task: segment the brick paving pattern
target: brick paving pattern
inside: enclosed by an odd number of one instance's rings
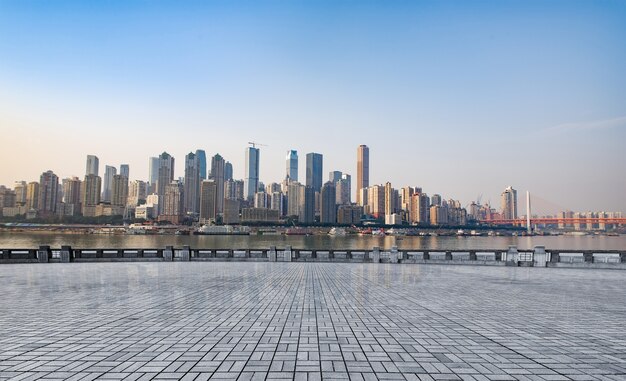
[[[190,263],[123,263],[23,265],[0,265],[0,379],[140,380],[153,379],[209,380],[219,379],[376,380],[599,380],[626,381],[626,271],[419,265],[311,263]]]

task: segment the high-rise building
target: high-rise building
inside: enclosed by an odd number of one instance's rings
[[[336,211],[337,213],[336,200],[336,189],[334,183],[329,181],[324,184],[321,191],[320,222],[332,224],[336,223],[337,218]]]
[[[24,181],[19,181],[14,183],[14,191],[16,196],[16,200],[15,201],[17,206],[22,206],[26,205],[27,195],[27,183]]]
[[[329,181],[336,185],[336,184],[340,179],[341,181],[342,175],[343,175],[341,171],[333,171],[329,172]]]
[[[78,214],[81,209],[81,204],[82,198],[81,194],[82,182],[78,177],[74,177],[72,178],[67,178],[62,180],[63,196],[62,201],[68,208],[66,209],[72,210],[70,214],[74,215]]]
[[[185,206],[185,213],[194,215],[199,213],[200,201],[200,187],[201,177],[200,162],[197,155],[191,152],[185,156],[185,171],[184,184]]]
[[[97,156],[93,155],[87,155],[86,166],[86,175],[92,174],[98,176],[99,168],[99,160]]]
[[[156,192],[156,186],[158,179],[159,158],[157,157],[150,157],[149,160],[149,178],[148,182],[151,187],[153,192]]]
[[[129,174],[129,165],[127,164],[121,164],[120,166],[120,170],[119,174],[127,178],[128,179],[130,179]]]
[[[160,221],[168,221],[172,223],[177,224],[182,221],[184,213],[184,191],[183,186],[179,181],[173,180],[166,186],[163,201],[158,203],[163,205],[162,212],[158,217]]]
[[[117,174],[117,170],[115,167],[106,165],[105,169],[101,199],[104,202],[111,202],[112,187],[113,177]]]
[[[232,163],[226,161],[224,165],[224,177],[225,181],[232,180],[233,178],[233,170]]]
[[[360,224],[363,213],[363,207],[356,205],[339,205],[337,213],[337,223],[349,225],[354,224]]]
[[[129,183],[128,199],[127,204],[130,208],[134,208],[139,205],[145,202],[147,197],[147,183],[143,181],[139,180],[135,180]]]
[[[381,185],[373,185],[367,188],[367,202],[366,213],[371,215],[375,218],[384,218],[385,212],[385,187]]]
[[[163,152],[159,157],[157,170],[158,172],[156,192],[159,197],[159,214],[163,213],[163,210],[165,203],[160,201],[164,199],[166,187],[171,184],[174,179],[174,158],[166,152]]]
[[[91,174],[90,175],[86,175],[82,184],[81,195],[82,193],[82,214],[87,215],[94,214],[86,211],[91,208],[92,209],[100,203],[101,189],[102,184],[101,177]]]
[[[323,155],[318,153],[308,153],[306,156],[306,186],[312,187],[315,192],[320,192],[322,184],[323,178]]]
[[[431,203],[432,205],[441,206],[442,204],[442,199],[441,195],[437,194],[433,194],[431,197]]]
[[[212,157],[211,162],[211,173],[208,179],[214,180],[216,184],[216,212],[219,214],[223,213],[224,203],[224,192],[225,172],[224,174],[225,166],[225,161],[222,156],[218,153]]]
[[[299,201],[299,222],[302,223],[310,224],[315,222],[315,191],[312,187],[308,186],[302,186],[298,189],[300,190]]]
[[[510,186],[508,186],[501,195],[501,200],[502,214],[504,219],[518,219],[517,208],[517,191]]]
[[[232,224],[240,222],[239,210],[240,202],[239,200],[231,199],[225,199],[224,212],[222,218],[222,222],[225,224]]]
[[[58,178],[50,169],[40,175],[39,190],[39,194],[38,211],[41,215],[46,216],[54,215],[56,210],[57,198],[59,191],[59,183]]]
[[[347,205],[351,204],[351,175],[343,173],[340,179],[335,183],[336,191],[336,204],[341,205]]]
[[[299,216],[300,212],[300,197],[303,192],[301,190],[304,186],[298,182],[293,181],[288,183],[287,202],[287,215],[292,217]]]
[[[367,202],[362,199],[363,194],[360,189],[369,188],[369,148],[365,145],[360,145],[357,150],[357,181],[356,190],[357,196],[356,200],[358,205],[364,206]]]
[[[271,204],[271,196],[268,194],[264,192],[257,192],[256,194],[255,192],[254,203],[254,208],[270,208]]]
[[[217,192],[216,185],[215,181],[211,180],[205,180],[201,182],[200,199],[200,211],[199,218],[201,223],[207,223],[211,221],[215,221],[216,215],[216,206]]]
[[[253,201],[254,195],[258,191],[259,173],[260,150],[254,147],[246,147],[245,164],[244,194],[246,200]]]
[[[204,150],[199,149],[195,151],[195,155],[197,159],[199,167],[199,173],[200,181],[206,180],[207,178],[207,167],[206,154]]]
[[[126,206],[128,198],[129,188],[128,181],[128,177],[120,174],[113,176],[111,195],[111,205],[118,206]]]
[[[421,224],[426,225],[430,223],[429,213],[430,211],[430,200],[426,193],[417,192],[412,195],[411,205],[411,209],[409,213],[410,222],[414,224]]]
[[[396,208],[397,198],[397,190],[393,189],[390,182],[386,182],[384,190],[385,194],[385,205],[384,210],[385,216],[391,215],[397,212]]]
[[[37,182],[29,182],[27,186],[27,196],[26,203],[27,209],[31,209],[38,210],[39,206],[39,183]]]
[[[281,216],[282,215],[284,208],[284,195],[279,191],[271,193],[270,206],[271,209],[280,211]]]
[[[15,191],[5,187],[6,186],[0,185],[0,210],[3,208],[14,208],[16,205],[15,199],[16,199]]]
[[[291,150],[287,152],[286,163],[286,177],[293,181],[298,181],[298,155],[296,150]]]

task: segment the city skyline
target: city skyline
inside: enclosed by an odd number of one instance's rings
[[[176,178],[184,174],[184,156],[200,147],[211,157],[218,153],[233,164],[235,178],[244,179],[244,150],[248,141],[261,142],[260,182],[280,181],[285,171],[285,152],[294,149],[301,154],[299,173],[302,182],[306,152],[318,152],[324,156],[324,175],[333,169],[357,177],[354,148],[362,143],[371,147],[370,184],[412,185],[459,199],[466,205],[482,194],[482,201],[498,207],[502,190],[509,185],[550,201],[563,210],[626,210],[626,159],[622,150],[626,135],[626,80],[622,63],[626,61],[626,3],[573,1],[484,2],[367,4],[195,3],[182,7],[175,3],[111,2],[105,4],[46,3],[9,1],[0,3],[0,48],[5,52],[0,67],[0,132],[2,136],[0,183],[11,188],[15,181],[35,181],[49,168],[60,178],[84,175],[86,154],[98,155],[101,176],[106,165],[130,164],[131,179],[145,179],[148,172],[148,159],[165,150],[176,158]]]

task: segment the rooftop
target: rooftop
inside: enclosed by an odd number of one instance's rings
[[[319,263],[170,262],[136,263],[81,263],[42,265],[1,265],[0,275],[0,379],[196,379],[314,379],[511,380],[626,380],[626,309],[624,298],[626,271],[464,266]]]

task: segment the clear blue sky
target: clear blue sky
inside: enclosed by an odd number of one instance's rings
[[[235,177],[244,178],[244,150],[251,139],[269,145],[261,150],[261,180],[267,183],[283,179],[287,149],[299,150],[301,171],[303,175],[305,153],[315,151],[324,154],[324,173],[337,169],[356,175],[356,146],[367,143],[371,151],[371,183],[421,186],[427,192],[460,199],[465,205],[482,193],[483,200],[499,206],[499,193],[507,186],[530,191],[560,207],[578,210],[626,210],[626,1],[261,1],[238,2],[122,1],[0,1],[0,183],[11,186],[15,180],[33,181],[49,168],[60,176],[83,175],[87,153],[100,156],[100,166],[130,163],[132,179],[147,179],[148,158],[166,150],[177,158],[176,176],[183,176],[184,155],[201,147],[210,156],[218,152],[234,165]]]

